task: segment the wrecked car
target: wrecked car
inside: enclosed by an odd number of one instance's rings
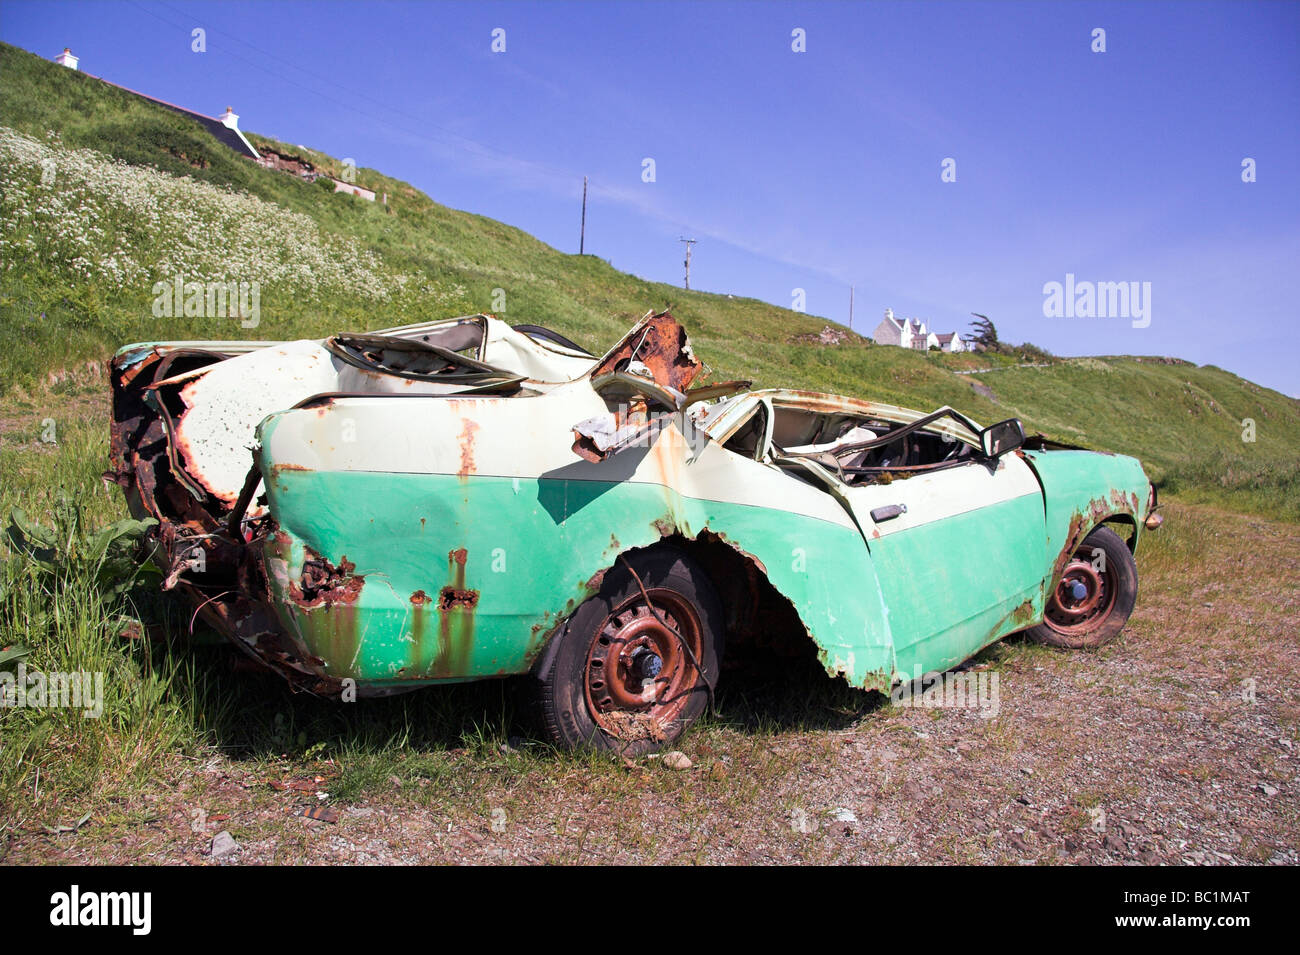
[[[662,313],[648,315],[600,359],[549,330],[475,316],[319,341],[146,343],[125,347],[113,361],[112,472],[135,515],[155,517],[165,582],[247,655],[300,689],[335,698],[386,694],[426,685],[514,676],[529,677],[546,733],[558,744],[644,753],[674,739],[705,710],[717,683],[724,642],[810,640],[825,670],[859,688],[888,692],[895,683],[950,668],[1017,630],[1059,647],[1095,647],[1119,634],[1137,599],[1134,551],[1144,531],[1159,524],[1154,491],[1137,459],[1029,439],[1015,418],[983,428],[951,407],[924,413],[868,401],[789,390],[748,390],[749,382],[697,383],[702,368],[680,323]]]

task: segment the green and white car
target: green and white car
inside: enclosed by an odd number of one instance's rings
[[[425,685],[514,676],[531,676],[546,732],[558,743],[646,753],[677,737],[706,707],[717,681],[725,641],[810,639],[827,672],[874,691],[954,666],[1013,631],[1064,647],[1096,647],[1121,631],[1137,599],[1134,550],[1145,530],[1159,525],[1153,488],[1136,459],[1029,440],[1015,419],[983,428],[950,407],[925,413],[854,399],[786,390],[748,391],[745,381],[692,387],[701,367],[681,326],[667,313],[647,316],[599,360],[551,331],[477,316],[316,342],[156,343],[128,346],[114,360],[113,472],[137,516],[156,518],[165,579],[244,652],[305,690],[336,697],[385,694]]]

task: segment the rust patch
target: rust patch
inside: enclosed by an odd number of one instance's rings
[[[469,589],[460,589],[449,586],[442,588],[439,595],[438,610],[442,612],[458,608],[474,609],[479,599],[479,592]]]
[[[693,355],[685,328],[666,311],[648,317],[638,324],[590,374],[591,378],[625,369],[634,360],[644,364],[649,370],[654,381],[661,385],[666,385],[680,392],[686,392],[701,368],[701,362]]]
[[[408,656],[408,666],[400,669],[396,675],[400,678],[415,678],[427,673],[431,660],[432,645],[428,638],[428,607],[432,600],[423,590],[417,590],[411,597],[412,610],[411,633],[412,638]]]
[[[480,596],[478,591],[467,586],[466,579],[467,549],[459,548],[448,552],[448,575],[451,581],[440,590],[436,608],[439,619],[435,645],[430,647],[424,633],[423,606],[417,607],[416,651],[419,655],[420,664],[411,675],[432,678],[450,678],[467,676],[474,646],[475,613]]]
[[[365,577],[354,575],[355,565],[343,556],[339,565],[335,566],[325,558],[318,555],[304,560],[301,580],[297,584],[290,582],[290,591],[294,601],[306,607],[337,604],[354,604],[364,585]]]
[[[1006,632],[1015,632],[1033,625],[1035,621],[1035,614],[1032,599],[1026,599],[1005,617],[995,632],[999,633]]]
[[[458,477],[465,478],[475,472],[475,462],[474,455],[476,435],[480,425],[468,418],[464,418],[462,430],[459,437],[460,453],[460,469],[458,473]]]
[[[592,380],[608,374],[628,371],[634,361],[645,369],[637,368],[634,374],[644,374],[647,370],[650,377],[657,385],[685,394],[703,366],[694,355],[684,327],[666,311],[643,318],[588,376]],[[644,432],[652,421],[645,399],[635,398],[626,403],[615,415],[615,427],[620,430],[630,425]],[[596,464],[608,457],[617,449],[612,447],[603,451],[598,448],[592,438],[575,430],[572,449],[576,455]]]
[[[1135,491],[1129,496],[1120,489],[1112,489],[1108,497],[1098,497],[1090,500],[1085,510],[1075,512],[1071,517],[1067,532],[1065,545],[1060,552],[1054,564],[1051,585],[1055,586],[1060,579],[1066,566],[1089,533],[1107,519],[1118,514],[1129,514],[1135,517],[1139,512],[1135,503],[1138,499]]]

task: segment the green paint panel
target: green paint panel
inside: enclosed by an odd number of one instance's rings
[[[658,485],[346,471],[269,470],[268,494],[283,534],[266,545],[268,566],[283,566],[283,574],[270,574],[282,617],[312,653],[326,661],[325,673],[381,684],[413,680],[443,682],[526,672],[553,626],[589,595],[588,581],[626,549],[658,542],[664,520],[692,536],[708,527],[764,562],[771,582],[794,603],[808,627],[833,659],[854,659],[849,678],[860,684],[870,672],[892,674],[892,660],[865,547],[856,529],[771,509],[683,498]],[[291,599],[286,584],[300,579],[306,547],[338,566],[346,560],[365,581],[354,604],[303,608]],[[476,594],[473,604],[446,605],[455,593]],[[463,566],[454,556],[464,550]]]
[[[795,605],[828,670],[858,686],[887,689],[894,674],[947,669],[1000,637],[1041,620],[1044,587],[1075,516],[1100,494],[1116,508],[1132,510],[1145,501],[1146,478],[1133,458],[1049,451],[1028,456],[1049,489],[1045,513],[1042,496],[1032,494],[870,541],[870,550],[856,529],[776,509],[688,498],[660,485],[630,482],[278,469],[265,462],[269,501],[282,533],[266,543],[267,565],[280,618],[330,675],[379,686],[418,682],[451,682],[526,672],[555,627],[591,593],[589,581],[625,550],[657,543],[666,527],[692,538],[707,528],[761,561],[772,584]],[[300,585],[304,562],[318,554],[337,568],[346,561],[364,581],[353,602],[294,600],[289,584]]]
[[[918,664],[923,671],[948,669],[1000,637],[1034,623],[1041,613],[1044,564],[1040,553],[1043,530],[1042,499],[1036,494],[1011,499],[870,541],[871,551],[890,611],[890,624],[900,672],[910,673]]]

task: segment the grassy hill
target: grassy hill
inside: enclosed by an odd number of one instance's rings
[[[1052,361],[1045,367],[1021,367],[1008,355],[949,356],[875,347],[857,336],[832,346],[814,340],[827,321],[751,299],[687,291],[620,272],[596,256],[567,255],[506,224],[440,205],[409,185],[367,168],[358,171],[358,184],[389,194],[388,207],[328,191],[237,157],[191,121],[92,78],[0,44],[0,398],[14,410],[31,405],[31,388],[49,371],[101,358],[128,341],[190,337],[287,339],[490,310],[497,288],[505,294],[505,319],[549,325],[596,351],[610,344],[645,310],[671,305],[715,375],[843,393],[925,408],[949,402],[985,422],[1017,414],[1028,427],[1074,443],[1139,455],[1166,491],[1293,520],[1300,520],[1300,403],[1214,367],[1127,357]],[[260,323],[250,330],[235,320],[154,316],[152,285],[179,272],[189,279],[257,280],[261,286]],[[340,163],[332,157],[254,136],[338,174]],[[1242,441],[1244,418],[1255,421],[1255,442]]]

